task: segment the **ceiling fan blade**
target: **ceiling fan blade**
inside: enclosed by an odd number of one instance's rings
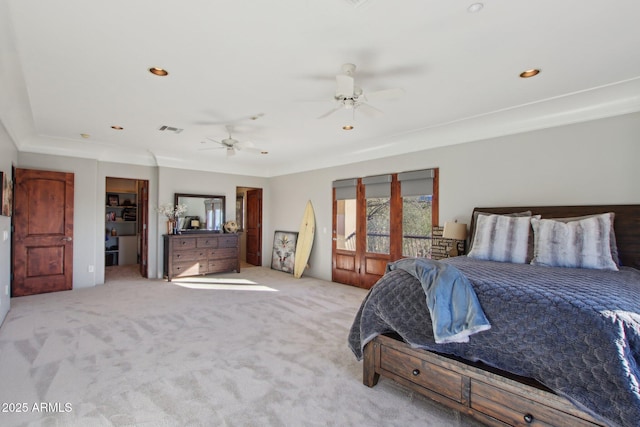
[[[327,117],[337,111],[343,108],[342,106],[339,106],[329,111],[318,117],[316,118],[321,119]]]
[[[245,142],[240,142],[234,145],[235,146],[233,147],[246,152],[257,154],[261,153],[264,150],[255,147],[253,143],[248,141],[243,141]]]
[[[337,75],[336,78],[337,84],[336,93],[336,97],[344,97],[348,98],[353,97],[354,91],[354,79],[352,76],[344,75]]]
[[[364,103],[359,103],[357,107],[358,111],[359,111],[366,115],[370,117],[377,117],[383,114],[384,113],[380,110],[368,104]]]
[[[393,89],[389,89],[377,91],[372,92],[363,94],[368,101],[386,100],[395,99],[402,97],[405,93],[405,90],[401,88],[395,88]]]
[[[197,151],[205,151],[221,149],[226,148],[221,146],[219,147],[211,147],[201,148]]]

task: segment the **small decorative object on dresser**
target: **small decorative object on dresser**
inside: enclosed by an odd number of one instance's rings
[[[182,204],[176,204],[175,206],[171,204],[165,204],[156,208],[157,212],[163,215],[167,218],[167,234],[179,234],[179,218],[182,214],[186,212],[186,206]]]
[[[235,221],[231,220],[228,220],[224,225],[224,229],[226,233],[236,233],[238,230],[238,225]]]

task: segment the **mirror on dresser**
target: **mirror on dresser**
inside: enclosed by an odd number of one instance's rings
[[[185,205],[187,210],[179,219],[178,227],[181,233],[200,232],[222,232],[224,223],[225,203],[225,196],[219,195],[210,195],[179,193],[175,193],[175,205],[181,204]]]

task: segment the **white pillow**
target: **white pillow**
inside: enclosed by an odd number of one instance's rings
[[[531,219],[534,232],[534,257],[531,262],[532,265],[598,269],[619,270],[612,257],[610,245],[611,217],[610,213],[606,213],[578,220],[566,222],[549,219]]]
[[[477,219],[472,248],[468,255],[471,258],[516,263],[525,263],[527,256],[529,231],[530,229],[530,217],[517,217],[502,215],[480,215]]]

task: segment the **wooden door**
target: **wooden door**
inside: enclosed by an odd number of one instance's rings
[[[69,173],[22,169],[16,169],[14,200],[13,266],[14,276],[12,283],[12,296],[16,297],[72,289],[73,269],[73,224],[74,202],[74,173]]]
[[[262,262],[261,249],[262,251],[262,189],[247,190],[246,222],[245,226],[246,240],[246,262],[252,265],[261,266]]]
[[[139,266],[142,277],[147,278],[148,276],[148,220],[149,216],[148,209],[148,190],[149,184],[147,180],[140,180],[138,183],[138,205],[137,207],[138,217],[139,255]]]

